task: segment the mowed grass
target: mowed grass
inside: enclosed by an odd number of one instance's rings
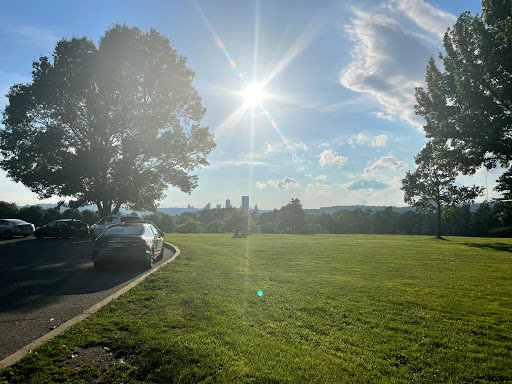
[[[446,241],[417,236],[324,235],[307,236],[279,235],[252,235],[246,239],[235,239],[228,235],[194,235],[170,234],[165,238],[181,250],[180,256],[127,294],[0,374],[0,381],[31,383],[59,382],[204,383],[471,383],[512,382],[512,239],[450,238]],[[115,355],[117,364],[104,365],[93,363],[81,366],[70,366],[71,357],[95,346],[108,347]]]

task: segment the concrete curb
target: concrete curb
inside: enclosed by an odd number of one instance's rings
[[[0,369],[3,369],[15,363],[35,349],[51,339],[67,330],[72,326],[85,319],[96,312],[104,306],[125,293],[141,282],[148,276],[167,264],[171,262],[180,254],[180,250],[176,247],[169,243],[164,243],[165,247],[172,250],[174,254],[170,259],[159,265],[143,273],[142,275],[132,282],[118,291],[89,308],[85,310],[80,314],[69,320],[43,336],[2,360],[0,362]]]

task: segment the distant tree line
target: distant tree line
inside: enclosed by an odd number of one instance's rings
[[[299,199],[292,199],[290,203],[278,209],[258,215],[253,212],[248,214],[239,209],[229,208],[185,212],[178,216],[172,216],[160,211],[142,216],[144,219],[152,221],[162,230],[167,233],[242,233],[247,228],[248,233],[287,234],[389,234],[422,235],[437,235],[437,212],[429,212],[409,211],[401,213],[394,211],[391,206],[377,212],[369,209],[341,210],[330,214],[310,215],[304,212]],[[497,201],[490,203],[483,201],[475,211],[471,211],[471,205],[464,205],[448,207],[442,211],[443,235],[454,236],[497,237],[512,237],[512,202]],[[30,206],[19,208],[13,203],[0,201],[0,218],[18,218],[39,226],[58,219],[71,218],[83,221],[91,225],[101,219],[97,211],[88,210],[66,209],[62,212],[54,208],[44,209],[38,206]]]

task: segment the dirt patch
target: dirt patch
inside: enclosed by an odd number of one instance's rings
[[[73,369],[80,368],[87,365],[94,365],[98,366],[102,368],[125,363],[122,358],[116,358],[114,354],[110,350],[108,347],[96,346],[82,349],[74,352],[64,364],[65,368]]]

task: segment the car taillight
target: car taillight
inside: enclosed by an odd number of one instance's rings
[[[145,245],[147,242],[147,238],[143,237],[139,238],[138,240],[131,243],[132,246],[136,246]]]

